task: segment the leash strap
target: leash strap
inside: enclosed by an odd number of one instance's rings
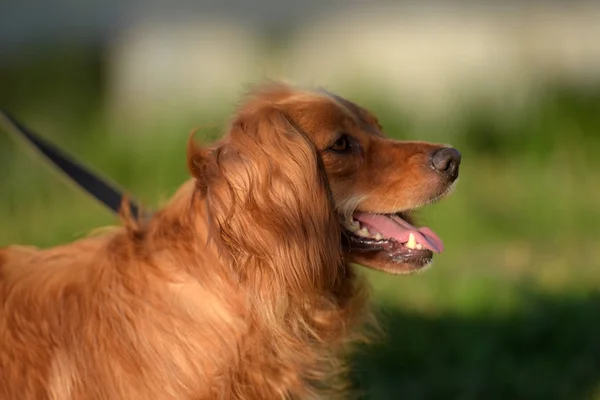
[[[64,173],[81,188],[115,213],[119,213],[123,203],[124,195],[121,191],[114,186],[109,184],[107,180],[92,172],[84,165],[75,161],[68,155],[57,148],[49,142],[43,139],[18,121],[7,112],[0,110],[0,121],[3,122],[7,130],[19,137],[22,138],[56,167]],[[130,209],[131,216],[136,219],[140,216],[140,208],[134,201],[127,199]]]

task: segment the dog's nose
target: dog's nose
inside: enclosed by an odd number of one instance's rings
[[[453,148],[443,148],[433,153],[431,159],[431,164],[433,168],[446,176],[453,181],[458,177],[459,166],[461,161],[461,153],[457,149]]]

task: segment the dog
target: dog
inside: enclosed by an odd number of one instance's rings
[[[346,392],[344,360],[352,344],[362,339],[364,328],[372,320],[367,303],[368,289],[354,264],[393,274],[406,274],[424,269],[444,246],[433,230],[411,224],[410,211],[438,200],[450,192],[458,176],[461,154],[451,146],[387,139],[376,117],[359,105],[323,89],[302,89],[273,81],[256,87],[238,107],[223,138],[209,146],[200,146],[191,134],[187,151],[187,163],[191,176],[160,211],[146,219],[134,219],[123,212],[123,226],[48,250],[16,245],[0,249],[0,399],[309,399],[342,397]]]

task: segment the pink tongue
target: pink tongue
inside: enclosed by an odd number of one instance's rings
[[[443,243],[439,237],[428,227],[417,228],[411,225],[398,216],[394,215],[373,214],[358,212],[354,214],[354,218],[368,227],[370,231],[377,232],[386,237],[392,238],[401,243],[408,242],[410,232],[414,235],[417,243],[419,243],[425,248],[440,254],[443,250]]]

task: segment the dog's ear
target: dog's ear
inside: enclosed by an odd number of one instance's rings
[[[209,170],[214,164],[214,159],[211,148],[200,146],[195,137],[197,130],[193,129],[189,136],[187,146],[187,156],[186,158],[188,170],[196,182],[196,185],[200,190],[203,196],[206,192],[209,176]]]
[[[339,224],[336,217],[324,168],[316,147],[288,116],[271,104],[262,104],[239,113],[232,123],[228,134],[209,157],[201,150],[192,148],[188,156],[191,171],[197,179],[202,178],[207,186],[206,196],[210,214],[219,230],[221,242],[228,247],[227,252],[239,261],[250,257],[270,259],[266,264],[272,265],[307,260],[316,266],[325,263],[331,265],[341,260]],[[309,273],[305,268],[295,268],[291,265],[282,272],[289,273],[288,278],[293,278],[294,274]],[[295,254],[282,254],[287,251]]]

